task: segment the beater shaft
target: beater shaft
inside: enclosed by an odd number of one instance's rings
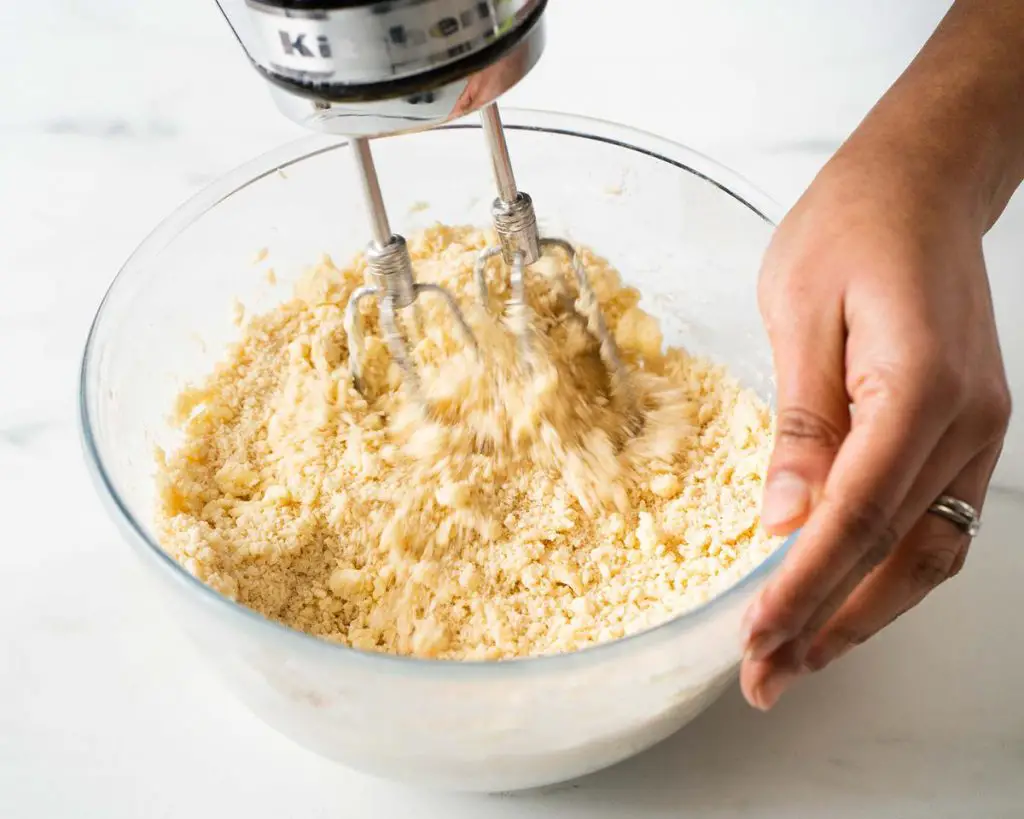
[[[511,203],[517,198],[518,193],[500,114],[496,104],[491,104],[482,109],[481,116],[484,132],[490,151],[495,178],[497,184],[499,200],[505,203]]]
[[[492,220],[499,237],[501,253],[507,265],[512,266],[518,255],[523,265],[530,265],[541,256],[535,212],[529,195],[517,189],[497,104],[493,103],[482,109],[481,115],[484,131],[489,145],[494,173],[499,193],[492,205]]]
[[[362,392],[365,386],[363,380],[364,337],[361,325],[359,303],[370,297],[378,303],[380,322],[384,337],[394,360],[402,370],[408,390],[415,400],[422,401],[419,377],[398,322],[398,310],[409,307],[413,308],[418,326],[420,322],[416,303],[417,297],[424,293],[434,293],[442,297],[451,312],[467,346],[476,352],[477,342],[454,298],[447,290],[435,284],[415,283],[411,259],[405,239],[391,230],[375,165],[368,139],[352,138],[351,146],[369,217],[373,240],[366,250],[367,272],[371,282],[351,293],[343,318],[349,349],[350,372],[356,389]]]
[[[392,235],[376,170],[368,140],[364,138],[352,138],[351,143],[352,153],[356,163],[358,174],[362,184],[364,199],[370,218],[374,241],[380,247],[387,245],[391,239]]]

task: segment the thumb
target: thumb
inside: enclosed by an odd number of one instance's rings
[[[767,319],[775,366],[777,393],[777,412],[774,448],[768,472],[761,511],[761,526],[771,535],[788,535],[803,524],[818,500],[835,456],[850,427],[849,403],[845,387],[844,366],[845,332],[841,312],[831,315],[826,310],[805,316],[793,316],[792,303],[782,326],[776,327]]]

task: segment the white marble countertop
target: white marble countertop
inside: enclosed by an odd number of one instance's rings
[[[769,715],[755,714],[732,692],[678,736],[633,761],[555,792],[500,798],[421,794],[355,775],[297,748],[252,718],[206,672],[142,582],[143,578],[95,498],[79,453],[74,417],[79,354],[92,313],[119,265],[158,220],[208,180],[297,133],[277,115],[209,0],[61,0],[50,4],[0,4],[0,29],[8,33],[0,61],[0,424],[0,506],[6,523],[0,557],[0,817],[203,817],[208,816],[637,817],[1012,817],[1024,813],[1024,621],[1018,601],[1024,563],[1018,536],[1024,525],[1024,423],[1014,423],[983,532],[962,577],[855,654],[797,690]],[[645,0],[643,10],[676,15],[643,37],[609,12],[595,18],[593,0],[554,0],[550,13],[551,41],[545,60],[507,102],[619,120],[687,143],[738,169],[787,204],[910,57],[948,2],[862,0],[707,3]],[[1013,314],[1024,302],[1024,205],[1018,196],[987,248],[1011,382],[1024,387],[1024,327]]]

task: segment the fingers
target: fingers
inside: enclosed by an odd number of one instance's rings
[[[793,306],[807,301],[807,294],[793,294],[777,308],[769,301],[762,305],[773,351],[777,393],[777,416],[773,454],[767,477],[761,513],[761,525],[769,534],[782,535],[789,534],[803,524],[817,500],[839,447],[849,430],[848,400],[843,379],[843,318],[839,311],[802,314]],[[807,338],[817,339],[819,343],[807,345]]]
[[[827,602],[814,613],[802,634],[766,657],[745,662],[741,677],[744,693],[757,708],[768,709],[800,675],[818,670],[869,638],[922,600],[932,589],[957,573],[963,565],[970,539],[952,523],[925,510],[938,495],[946,491],[980,509],[1000,449],[991,446],[968,462],[951,481],[944,478],[966,459],[958,451],[958,436],[952,432],[928,462],[898,515],[915,515],[918,519],[898,548],[873,571],[854,569],[842,582]]]
[[[965,440],[954,424],[930,455],[900,508],[893,517],[891,525],[895,537],[901,540],[906,532],[910,532],[915,523],[921,519],[928,507],[962,472],[975,455],[977,448],[969,438]],[[814,638],[845,602],[850,595],[888,554],[882,549],[867,549],[811,615],[796,639],[804,650],[809,649]],[[797,661],[802,664],[805,656],[798,654]]]
[[[882,374],[871,390],[866,390],[858,403],[852,430],[840,448],[824,486],[821,500],[803,528],[786,562],[755,603],[748,615],[748,656],[759,661],[794,638],[807,633],[810,619],[827,601],[843,592],[841,584],[861,566],[861,575],[886,557],[912,526],[914,518],[902,519],[896,515],[919,473],[953,419],[956,408],[935,403],[928,378],[905,373],[898,379]]]
[[[938,515],[925,513],[896,552],[873,572],[830,620],[815,640],[807,655],[806,663],[811,671],[823,668],[853,647],[862,643],[921,601],[942,582],[956,575],[962,568],[971,539],[951,522]],[[946,493],[969,503],[980,511],[999,453],[996,448],[986,450],[975,458],[946,489]]]

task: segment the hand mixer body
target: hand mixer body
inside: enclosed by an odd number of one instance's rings
[[[536,65],[544,46],[543,13],[548,0],[217,0],[218,5],[254,66],[268,82],[276,104],[287,117],[308,128],[347,136],[375,137],[433,127],[486,106],[519,81]]]

